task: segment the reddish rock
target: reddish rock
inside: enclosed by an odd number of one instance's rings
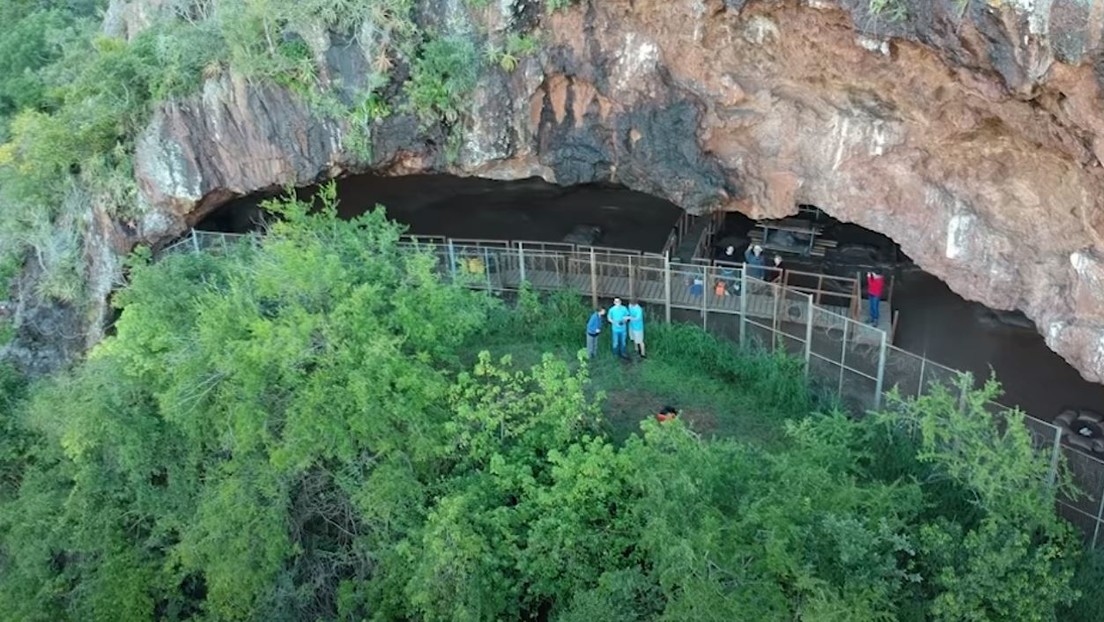
[[[816,204],[835,217],[884,233],[900,243],[906,253],[964,297],[1001,309],[1022,309],[1036,322],[1049,344],[1092,381],[1104,381],[1104,242],[1104,168],[1104,105],[1100,51],[1103,10],[1070,0],[997,7],[975,1],[963,15],[953,0],[908,0],[909,18],[897,24],[867,14],[867,0],[756,3],[730,0],[605,0],[543,18],[539,58],[525,59],[512,73],[491,70],[474,93],[459,160],[446,165],[440,129],[420,134],[411,118],[399,114],[374,130],[372,162],[356,162],[343,146],[345,128],[315,121],[307,109],[284,91],[223,79],[207,84],[204,95],[160,109],[139,147],[140,187],[169,230],[179,230],[225,197],[289,183],[303,184],[345,170],[371,170],[393,174],[434,171],[508,178],[537,175],[564,185],[609,179],[671,200],[692,211],[738,210],[758,218],[793,214],[797,203]]]

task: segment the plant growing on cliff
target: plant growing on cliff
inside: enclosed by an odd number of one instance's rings
[[[868,10],[871,16],[883,16],[892,21],[897,22],[905,20],[908,16],[908,10],[904,0],[869,0]]]
[[[567,8],[577,3],[577,0],[545,0],[546,11],[551,12]]]
[[[466,97],[475,86],[480,65],[474,42],[465,36],[450,35],[430,39],[421,46],[412,66],[410,79],[404,85],[411,107],[425,127],[439,122],[451,127],[467,109]]]
[[[536,37],[526,34],[510,33],[506,38],[503,46],[493,41],[488,41],[486,52],[487,60],[491,63],[499,65],[504,71],[513,71],[516,67],[521,58],[534,52],[540,47]]]

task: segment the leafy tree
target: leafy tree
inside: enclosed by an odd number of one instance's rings
[[[784,440],[766,447],[744,438],[705,438],[683,419],[660,423],[648,417],[624,443],[607,437],[603,398],[587,360],[544,353],[527,367],[487,352],[501,330],[544,345],[574,342],[566,321],[539,326],[542,310],[586,317],[579,301],[563,294],[541,306],[528,290],[511,309],[484,294],[439,281],[436,260],[401,245],[400,230],[379,210],[349,222],[338,220],[333,186],[311,202],[288,198],[267,206],[280,216],[263,239],[250,239],[219,255],[172,255],[152,265],[142,253],[132,259],[116,332],[73,371],[28,388],[15,378],[0,381],[0,619],[25,620],[397,620],[909,620],[1047,620],[1077,595],[1069,585],[1077,555],[1068,527],[1054,516],[1046,465],[1014,414],[988,415],[994,386],[894,403],[891,413],[856,421],[835,413],[787,417]],[[656,331],[656,351],[708,372],[719,383],[739,382],[764,405],[760,417],[778,418],[777,403],[808,409],[797,364],[784,358],[754,358],[686,329]]]

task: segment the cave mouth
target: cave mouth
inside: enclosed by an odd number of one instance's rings
[[[1030,320],[1020,313],[999,311],[962,299],[937,278],[917,267],[891,238],[857,225],[838,221],[814,205],[797,205],[792,219],[815,225],[830,244],[818,244],[815,253],[808,252],[808,240],[797,237],[763,237],[764,225],[735,212],[714,216],[715,227],[704,252],[720,260],[727,246],[734,246],[738,260],[754,238],[768,242],[768,254],[780,253],[785,269],[855,278],[872,269],[887,274],[889,306],[900,313],[893,345],[955,369],[971,372],[980,380],[994,372],[1006,390],[1001,402],[1048,421],[1069,408],[1104,410],[1104,386],[1089,382],[1049,348]],[[668,201],[609,183],[560,186],[535,178],[513,181],[501,181],[440,175],[382,176],[356,175],[337,180],[338,212],[343,217],[354,217],[383,204],[391,218],[407,226],[410,234],[470,239],[576,243],[662,253],[674,228],[685,221],[682,210]],[[239,233],[258,229],[264,217],[259,203],[277,193],[259,193],[235,200],[212,211],[197,225],[196,229]],[[296,191],[301,198],[312,198],[318,187],[304,187]],[[686,261],[686,240],[671,255]]]
[[[442,175],[417,175],[386,177],[365,174],[346,177],[337,181],[338,213],[342,218],[351,218],[383,205],[390,218],[407,226],[410,234],[473,240],[514,240],[544,242],[568,242],[662,253],[669,234],[682,214],[681,208],[665,200],[611,183],[560,186],[535,178],[512,181]],[[195,226],[201,230],[239,233],[256,230],[266,217],[259,204],[278,193],[256,193],[230,202],[214,210]],[[308,199],[316,194],[317,185],[295,190],[300,199]]]

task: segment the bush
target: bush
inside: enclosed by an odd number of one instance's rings
[[[478,76],[479,59],[473,42],[466,37],[457,36],[433,37],[422,45],[414,61],[410,78],[404,88],[410,100],[410,105],[425,127],[439,121],[448,126],[455,124],[465,110],[466,97],[474,87]]]

